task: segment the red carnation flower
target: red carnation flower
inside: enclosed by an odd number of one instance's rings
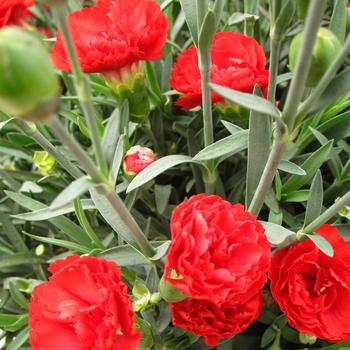
[[[99,0],[96,5],[70,14],[68,18],[69,26],[80,64],[84,72],[89,73],[97,72],[106,74],[111,73],[118,74],[120,69],[124,67],[130,67],[134,63],[144,60],[154,60],[160,58],[167,36],[168,23],[159,6],[154,0]],[[55,66],[64,71],[70,71],[71,68],[61,33],[57,34],[57,42],[53,45],[51,57]]]
[[[263,286],[267,279],[266,274],[269,264],[270,247],[261,224],[249,213],[244,211],[244,207],[240,204],[233,205],[218,196],[201,194],[192,197],[178,206],[173,212],[171,219],[171,228],[172,242],[166,261],[164,279],[170,282],[173,286],[189,296],[196,299],[208,300],[219,303],[225,302],[229,299],[233,303],[242,303],[252,298]]]
[[[28,8],[34,4],[35,0],[1,0],[0,7],[0,28],[7,25],[21,25],[23,20],[30,15]]]
[[[172,315],[172,323],[176,326],[184,329],[198,336],[202,336],[205,343],[209,346],[215,346],[223,339],[232,337],[242,332],[259,317],[262,307],[262,297],[259,293],[245,303],[236,305],[228,303],[220,304],[213,303],[209,301],[203,300],[187,299],[178,303],[170,304],[170,308]]]
[[[258,84],[265,95],[267,94],[268,78],[268,72],[265,68],[266,62],[265,54],[262,47],[252,38],[236,32],[223,32],[215,34],[211,49],[212,66],[211,73],[211,82],[236,90],[249,93],[253,91],[254,86]],[[201,105],[202,101],[200,72],[198,66],[198,57],[196,48],[193,44],[189,49],[186,50],[178,57],[171,75],[170,84],[173,88],[183,95],[178,100],[176,104],[187,110],[195,107]],[[213,104],[223,100],[220,96],[212,91],[212,98]]]
[[[316,232],[324,237],[332,244],[335,254],[333,258],[327,256],[323,253],[309,240],[297,244],[289,248],[277,251],[272,258],[269,274],[272,295],[282,310],[286,315],[289,323],[299,331],[332,342],[339,342],[350,338],[350,248],[335,228],[329,225],[324,225]]]
[[[64,260],[59,260],[50,266],[49,271],[53,274],[48,281],[36,287],[31,300],[29,309],[30,341],[33,350],[110,350],[121,349],[136,350],[141,336],[134,328],[134,315],[131,302],[128,296],[127,286],[120,279],[120,270],[114,263],[94,257],[81,257],[74,255],[68,257]]]
[[[139,173],[155,161],[155,157],[153,152],[150,148],[139,146],[134,146],[129,149],[129,151],[125,154],[124,159],[123,168],[125,173],[128,175],[133,176]]]

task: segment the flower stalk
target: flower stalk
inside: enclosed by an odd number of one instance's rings
[[[289,90],[285,107],[282,114],[282,117],[286,124],[285,128],[282,123],[276,126],[275,139],[265,168],[257,189],[250,205],[249,210],[253,215],[258,215],[261,209],[274,178],[279,164],[282,158],[285,146],[290,140],[290,135],[293,135],[293,129],[298,107],[303,94],[305,82],[307,78],[312,56],[312,48],[315,42],[318,29],[320,25],[322,17],[326,4],[326,0],[313,0],[310,6],[310,10],[306,22],[305,35],[298,58],[294,75]]]
[[[69,31],[67,19],[65,13],[65,6],[57,3],[54,8],[59,25],[62,32],[72,67],[76,90],[78,95],[81,106],[83,110],[90,133],[93,146],[98,166],[103,175],[107,177],[108,171],[108,166],[102,150],[100,139],[95,118],[95,111],[92,102],[92,96],[90,86],[87,78],[83,73],[80,67],[70,33]]]
[[[150,257],[154,255],[154,249],[150,244],[142,231],[132,216],[119,196],[114,190],[112,185],[109,182],[99,171],[93,162],[75,139],[69,134],[67,132],[60,122],[57,117],[53,117],[49,120],[48,125],[53,134],[70,150],[76,159],[82,166],[84,169],[99,186],[99,193],[105,197],[129,232],[135,242],[137,242],[138,248],[142,251],[145,256]]]
[[[330,207],[317,218],[302,230],[303,233],[306,234],[312,233],[317,229],[323,224],[336,215],[341,209],[350,204],[350,190],[349,192],[344,195],[344,196],[340,198]]]

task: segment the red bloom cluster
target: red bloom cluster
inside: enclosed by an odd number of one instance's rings
[[[69,15],[68,20],[70,30],[80,64],[84,72],[89,73],[97,72],[102,73],[118,73],[121,68],[128,67],[142,60],[153,60],[161,58],[167,35],[168,24],[157,3],[153,0],[99,0],[96,5],[89,8],[84,8]],[[61,33],[58,33],[57,41],[53,47],[51,57],[55,66],[64,71],[70,71],[71,68]]]
[[[81,257],[73,255],[64,260],[60,260],[52,264],[49,269],[52,274],[49,281],[36,287],[31,300],[29,313],[30,317],[30,340],[33,350],[111,350],[120,349],[137,350],[141,335],[134,329],[134,315],[131,302],[128,296],[127,286],[120,279],[120,270],[114,263],[94,257]]]
[[[211,48],[212,69],[211,70],[211,82],[236,90],[244,92],[252,92],[255,85],[258,84],[266,96],[267,92],[268,78],[268,72],[265,68],[266,62],[266,57],[263,48],[257,43],[255,39],[240,33],[232,32],[222,32],[215,34]],[[183,94],[178,100],[176,104],[187,110],[202,104],[201,78],[198,66],[198,57],[196,47],[193,45],[178,56],[171,75],[170,83],[172,88]],[[213,104],[223,100],[220,96],[212,91],[212,98]]]
[[[21,25],[23,20],[30,15],[28,8],[34,4],[35,0],[1,0],[0,5],[0,28],[9,25]]]
[[[272,259],[269,274],[272,295],[282,310],[286,315],[289,323],[299,331],[332,342],[337,342],[350,339],[350,248],[335,228],[329,225],[324,225],[316,232],[324,237],[332,244],[335,254],[331,259],[323,253],[309,240],[276,252]]]
[[[210,337],[206,339],[211,343],[216,342],[221,338],[231,336],[243,330],[258,317],[261,308],[260,291],[267,279],[266,275],[269,265],[270,246],[264,233],[263,227],[252,215],[245,211],[241,204],[233,205],[217,196],[200,194],[192,197],[178,206],[173,212],[171,219],[172,244],[167,257],[164,279],[169,282],[175,287],[192,298],[172,307],[174,324],[189,330],[198,335],[203,335],[205,331]],[[221,313],[216,323],[211,321],[217,309],[221,309]],[[190,311],[191,307],[200,310],[206,310],[194,317]]]

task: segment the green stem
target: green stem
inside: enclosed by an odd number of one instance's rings
[[[204,139],[204,146],[206,147],[214,142],[214,132],[212,112],[212,104],[210,86],[209,87],[210,80],[211,62],[211,58],[210,49],[203,51],[198,53],[199,65],[201,76],[202,100],[203,125]],[[204,176],[204,178],[206,193],[211,194],[215,192],[215,177],[216,175],[214,170],[213,174],[208,174],[211,176]],[[208,163],[208,169],[212,169],[213,165],[210,160]],[[210,177],[214,177],[210,181],[206,181]]]
[[[98,166],[101,172],[106,176],[108,175],[108,167],[107,162],[103,154],[95,116],[96,114],[92,101],[92,95],[88,79],[81,70],[80,66],[69,30],[67,19],[65,13],[65,6],[58,5],[54,8],[65,43],[71,64],[73,73],[76,90],[79,97],[80,103],[83,110],[90,133],[93,146]]]
[[[274,103],[275,101],[277,82],[279,63],[280,54],[281,48],[281,42],[280,38],[275,37],[274,33],[271,33],[270,50],[270,57],[269,72],[268,95],[268,100]]]
[[[100,186],[101,193],[108,201],[115,211],[115,212],[126,227],[134,240],[145,256],[149,257],[154,255],[154,250],[121,199],[111,186],[108,181],[99,171],[95,165],[79,144],[65,129],[59,121],[57,117],[53,116],[48,122],[48,125],[53,134],[68,148],[79,163],[97,184],[101,184],[104,186]]]
[[[298,106],[302,97],[312,58],[312,52],[316,39],[317,34],[322,18],[326,6],[327,0],[312,0],[308,13],[306,21],[303,39],[301,47],[298,56],[293,77],[291,83],[288,93],[286,103],[283,112],[283,118],[285,121],[289,130],[293,131]]]
[[[350,51],[350,36],[348,36],[341,50],[338,54],[334,61],[327,71],[323,76],[318,84],[312,91],[310,95],[301,105],[298,110],[297,119],[297,124],[301,123],[310,110],[317,101],[321,96],[333,79],[338,71],[341,67],[349,55]]]
[[[210,75],[211,63],[210,52],[208,55],[204,55],[200,54],[199,56],[202,90],[202,109],[203,117],[204,139],[204,146],[206,147],[213,143],[214,139],[213,126],[212,109],[212,105],[210,89],[209,85],[210,81]]]
[[[35,124],[29,123],[19,119],[15,119],[14,122],[19,129],[25,134],[30,137],[34,139],[42,148],[53,156],[69,174],[75,178],[81,178],[84,174],[80,170],[80,169],[71,162],[51,143],[37,130]]]
[[[77,141],[69,134],[59,120],[57,116],[52,116],[47,122],[47,124],[52,133],[70,150],[75,158],[82,167],[91,177],[97,184],[105,184],[107,180],[100,172],[97,168],[94,163]]]
[[[330,219],[336,215],[339,211],[347,205],[350,204],[350,191],[338,200],[330,207],[315,220],[303,229],[303,233],[308,234],[308,233],[312,233],[318,228],[325,223]]]
[[[279,164],[282,157],[286,142],[287,141],[283,141],[285,138],[286,130],[281,123],[276,126],[275,139],[270,154],[262,175],[258,186],[248,209],[249,212],[253,215],[257,215],[259,214],[265,200],[267,194],[270,188],[276,173]]]

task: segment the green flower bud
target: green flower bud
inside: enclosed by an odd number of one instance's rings
[[[50,116],[57,108],[59,89],[59,81],[51,64],[46,50],[38,38],[26,31],[16,27],[6,27],[0,31],[0,109],[12,116],[35,121],[44,120]]]
[[[131,120],[136,123],[143,123],[147,118],[150,111],[150,106],[144,73],[140,64],[136,63],[129,67],[124,67],[117,73],[113,73],[105,74],[107,84],[113,91],[121,102],[127,99],[129,103],[130,117]]]
[[[186,299],[188,296],[177,289],[170,283],[164,281],[164,275],[161,279],[159,287],[161,296],[166,302],[171,303],[179,302]]]
[[[341,48],[341,45],[337,37],[329,30],[324,28],[320,28],[318,32],[314,48],[312,54],[312,60],[310,69],[306,84],[309,87],[315,87],[334,60]],[[303,38],[304,32],[301,32],[293,39],[290,47],[289,56],[290,69],[293,71],[295,67],[301,43]]]
[[[299,333],[299,341],[303,344],[308,345],[312,345],[316,343],[317,339],[317,337],[313,336],[307,334]]]
[[[56,163],[55,159],[52,155],[45,151],[36,151],[34,154],[33,158],[33,162],[35,165],[39,170],[41,174],[46,175],[52,170]]]

